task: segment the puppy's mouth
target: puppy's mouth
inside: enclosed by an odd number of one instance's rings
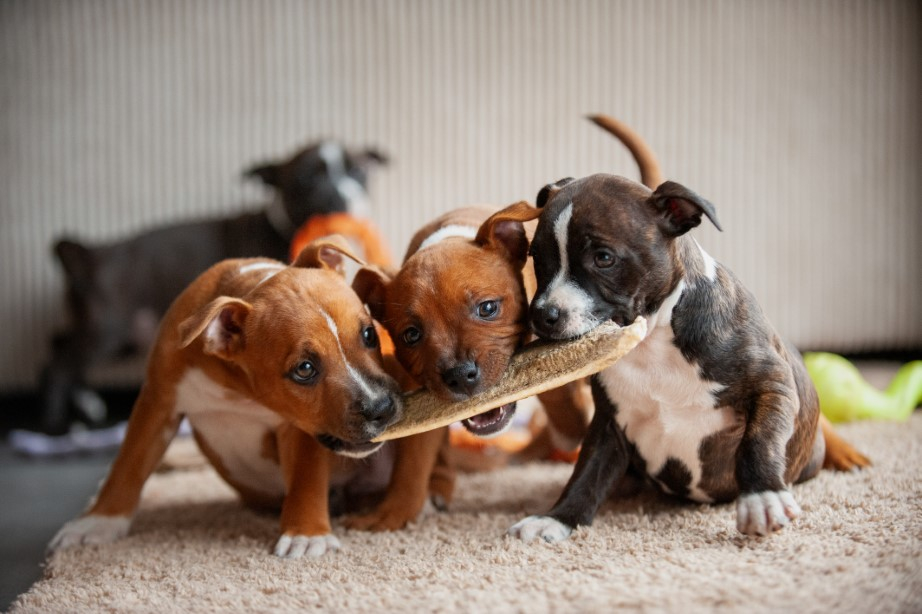
[[[379,442],[365,442],[359,443],[349,442],[328,434],[321,434],[315,437],[318,442],[333,452],[345,456],[355,458],[363,458],[377,451],[383,444]]]
[[[516,410],[516,402],[513,402],[475,416],[462,420],[462,425],[470,432],[478,437],[487,438],[497,436],[506,430],[510,426]]]

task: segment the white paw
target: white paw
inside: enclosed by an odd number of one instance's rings
[[[50,552],[78,545],[91,544],[104,544],[114,542],[127,535],[131,524],[131,518],[126,516],[114,516],[88,515],[68,522],[62,527],[50,542],[47,549]]]
[[[568,538],[572,531],[572,528],[551,517],[534,515],[521,520],[508,530],[508,534],[527,542],[531,541],[538,536],[545,541],[551,543],[559,542]]]
[[[279,539],[275,547],[274,554],[279,557],[290,559],[298,559],[302,557],[318,558],[329,552],[338,550],[341,546],[339,540],[332,534],[316,536],[294,535],[283,534]]]
[[[737,527],[742,534],[765,536],[784,527],[793,519],[802,514],[801,509],[789,491],[768,491],[743,495],[737,500]]]

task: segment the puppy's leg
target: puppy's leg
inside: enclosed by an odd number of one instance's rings
[[[353,529],[376,531],[391,531],[403,528],[417,517],[424,507],[429,491],[430,479],[439,452],[447,436],[447,427],[396,440],[397,451],[393,473],[384,498],[374,511],[365,515],[353,516],[345,521],[345,525]]]
[[[623,477],[629,464],[630,454],[626,437],[615,421],[616,409],[594,377],[591,381],[596,408],[573,473],[558,501],[546,516],[531,516],[519,522],[509,530],[509,534],[526,541],[539,537],[548,542],[556,542],[567,538],[575,526],[591,524],[599,507],[610,491],[615,482]]]
[[[284,424],[277,432],[279,459],[286,487],[280,522],[282,534],[276,544],[274,552],[279,557],[295,559],[305,556],[315,558],[340,548],[339,540],[332,534],[329,513],[329,482],[331,466],[330,452],[319,444],[314,438],[292,425]]]
[[[754,401],[739,448],[737,458],[736,477],[740,492],[737,502],[737,527],[740,532],[751,535],[765,535],[782,528],[801,514],[801,510],[788,488],[785,479],[787,464],[787,447],[795,428],[795,418],[799,409],[799,398],[793,386],[789,386],[786,380],[780,377],[765,379],[773,387],[762,391]]]
[[[181,417],[174,411],[173,396],[164,391],[172,391],[171,386],[154,379],[143,386],[132,411],[124,441],[108,475],[95,500],[85,515],[64,525],[47,547],[51,551],[81,544],[96,544],[112,542],[127,534],[145,482],[157,465],[178,428]]]

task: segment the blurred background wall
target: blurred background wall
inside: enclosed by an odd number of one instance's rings
[[[439,212],[470,202],[502,204],[533,198],[540,187],[557,178],[606,171],[637,178],[636,166],[618,143],[583,119],[588,112],[613,114],[637,128],[658,154],[668,177],[682,182],[715,202],[725,233],[704,225],[694,233],[708,251],[734,269],[761,301],[771,320],[800,347],[848,352],[922,348],[922,120],[922,3],[896,0],[749,1],[729,0],[435,0],[204,0],[116,1],[0,0],[0,391],[31,389],[49,352],[49,337],[64,321],[63,276],[50,254],[52,240],[64,232],[92,241],[108,241],[177,219],[241,211],[269,200],[262,187],[242,181],[239,172],[254,162],[289,155],[304,144],[324,137],[381,148],[393,161],[371,178],[372,217],[399,257],[414,229]]]

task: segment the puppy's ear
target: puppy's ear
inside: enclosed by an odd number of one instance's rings
[[[496,250],[502,254],[512,263],[518,267],[522,267],[527,259],[528,245],[528,240],[523,223],[538,218],[541,212],[523,200],[507,207],[489,217],[478,230],[475,241],[482,246]]]
[[[385,315],[386,295],[387,287],[393,279],[393,276],[377,266],[367,265],[357,272],[353,281],[352,288],[363,302],[367,305],[373,317],[380,322],[384,321]]]
[[[347,257],[362,266],[366,264],[364,260],[355,255],[347,240],[342,235],[329,235],[313,241],[303,248],[292,264],[293,267],[330,269],[345,277],[345,266],[344,257]]]
[[[354,154],[355,160],[358,165],[368,168],[374,166],[383,166],[389,164],[389,159],[387,155],[373,148],[369,148]]]
[[[254,166],[244,171],[243,178],[256,178],[260,180],[265,184],[272,187],[278,187],[280,183],[280,165],[272,163],[270,164],[263,164]]]
[[[180,324],[179,329],[181,341],[180,346],[184,348],[201,336],[203,340],[203,352],[228,360],[245,348],[245,335],[244,330],[246,321],[253,308],[249,303],[237,298],[222,296],[212,301],[196,314],[188,318]]]
[[[571,177],[567,177],[559,180],[552,184],[548,184],[540,190],[536,198],[536,206],[539,208],[543,208],[550,199],[564,186],[575,179]]]
[[[96,260],[92,250],[81,244],[67,239],[63,239],[54,244],[53,249],[68,277],[71,284],[77,292],[88,292],[92,284],[96,268]]]
[[[664,234],[670,237],[677,237],[700,225],[702,214],[706,215],[718,230],[722,230],[716,216],[716,210],[712,204],[689,189],[675,182],[668,181],[661,184],[649,198],[648,202],[659,217],[659,225]]]

